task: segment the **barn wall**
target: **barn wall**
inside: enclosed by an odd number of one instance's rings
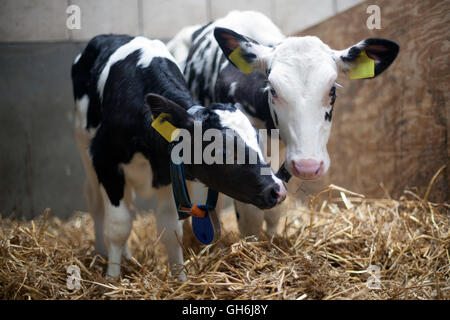
[[[398,58],[385,73],[375,79],[365,80],[352,80],[341,74],[339,81],[345,88],[339,89],[333,120],[332,134],[328,146],[332,165],[328,176],[320,183],[313,184],[312,190],[330,182],[372,196],[385,196],[381,183],[390,195],[399,196],[405,188],[419,187],[419,194],[423,195],[427,185],[434,174],[442,165],[449,164],[449,132],[450,110],[448,106],[450,71],[449,65],[450,33],[450,1],[416,1],[404,0],[394,1],[382,0],[376,1],[370,0],[300,33],[298,35],[315,35],[335,49],[343,49],[363,39],[371,37],[382,37],[396,41],[401,46]],[[441,173],[432,190],[431,200],[441,201],[450,199],[448,167]],[[381,30],[370,30],[365,26],[369,14],[365,13],[369,4],[377,4],[381,10]]]
[[[285,32],[301,29],[343,10],[350,9],[304,32],[318,35],[335,48],[343,48],[368,36],[383,36],[398,41],[402,47],[400,56],[391,68],[378,79],[368,81],[340,80],[345,86],[339,93],[329,147],[332,160],[330,175],[322,185],[329,181],[371,195],[384,195],[378,183],[383,181],[389,191],[401,192],[407,186],[424,186],[441,164],[448,162],[448,90],[448,42],[449,1],[394,1],[395,6],[387,1],[369,1],[379,4],[382,10],[382,30],[370,31],[365,27],[367,3],[351,8],[361,0],[332,0],[318,7],[315,1],[279,0],[252,1],[240,0],[223,1],[171,0],[169,5],[161,9],[160,21],[150,16],[159,0],[96,1],[70,0],[64,1],[42,0],[2,0],[0,7],[0,215],[14,213],[18,216],[34,217],[50,206],[59,217],[68,217],[76,210],[86,210],[86,204],[82,194],[84,174],[73,136],[73,102],[70,80],[70,66],[74,58],[84,47],[86,39],[99,32],[111,32],[142,33],[148,36],[168,38],[186,24],[198,23],[223,14],[232,9],[254,9],[267,13]],[[65,25],[66,7],[70,4],[80,5],[82,12],[82,30],[68,31]],[[444,171],[433,190],[433,196],[439,199],[448,198],[448,171]],[[181,5],[184,9],[176,13],[182,15],[175,23],[168,20]],[[167,25],[163,33],[158,33],[154,23]],[[117,11],[130,13],[120,15],[121,24],[115,23]],[[118,6],[124,2],[130,11],[124,11]],[[195,11],[202,16],[185,13]],[[134,13],[137,9],[139,13],[137,21]]]
[[[73,119],[74,105],[70,77],[70,67],[73,59],[84,47],[84,43],[18,44],[0,44],[0,171],[1,175],[0,186],[0,214],[8,215],[12,213],[29,218],[41,214],[45,208],[51,207],[54,213],[61,217],[69,216],[76,210],[86,210],[83,192],[84,173],[73,134]]]
[[[229,11],[235,9],[243,10],[250,9],[265,13],[286,32],[303,29],[361,2],[361,0],[327,0],[318,8],[313,0],[229,0],[225,2],[217,0],[5,0],[0,0],[0,215],[14,214],[28,218],[41,214],[45,208],[50,207],[54,215],[65,217],[72,215],[74,210],[87,210],[82,190],[85,175],[73,135],[73,116],[74,106],[70,78],[70,67],[77,54],[83,50],[87,40],[99,33],[117,33],[138,34],[167,40],[186,25],[199,24],[224,15]],[[66,25],[67,15],[66,10],[69,5],[79,5],[81,16],[81,30],[69,30]],[[138,205],[147,209],[155,204],[151,201],[141,201]]]

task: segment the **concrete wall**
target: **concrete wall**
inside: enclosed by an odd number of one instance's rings
[[[57,215],[68,216],[76,209],[84,209],[85,205],[82,196],[82,182],[84,178],[80,158],[76,151],[76,145],[73,136],[73,102],[70,78],[70,67],[73,59],[84,46],[79,43],[70,42],[50,44],[36,43],[0,44],[0,119],[0,170],[1,174],[0,187],[0,212],[7,214],[12,212],[29,217],[39,214],[47,207],[51,207]]]
[[[221,17],[231,10],[254,10],[262,12],[271,18],[285,33],[289,34],[304,29],[320,22],[363,1],[360,0],[226,0],[87,0],[1,0],[0,5],[0,42],[57,41],[85,41],[100,33],[125,33],[135,35],[140,34],[150,37],[169,39],[174,35],[184,26],[195,24],[202,24],[214,19]],[[66,13],[66,9],[73,4],[80,8],[81,29],[69,30],[66,26],[66,21],[70,14]]]
[[[271,0],[117,0],[1,0],[0,6],[0,214],[14,214],[30,218],[41,213],[49,206],[55,214],[62,217],[70,216],[74,210],[86,210],[86,204],[82,193],[84,174],[73,136],[73,102],[70,78],[70,66],[76,55],[84,48],[85,42],[98,33],[114,33],[141,34],[154,38],[169,39],[183,26],[203,23],[224,15],[232,9],[251,9],[263,12],[276,22],[285,33],[292,33],[317,23],[362,1],[359,0],[322,0],[318,6],[317,1]],[[81,30],[69,30],[66,26],[67,15],[66,10],[69,5],[77,5],[81,10]],[[140,205],[151,206],[151,202]]]

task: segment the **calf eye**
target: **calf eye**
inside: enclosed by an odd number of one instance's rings
[[[270,92],[273,98],[277,98],[278,97],[276,91],[272,88],[270,88]]]
[[[337,87],[333,86],[330,91],[329,96],[331,98],[330,105],[333,106],[335,102],[336,98],[336,88]]]

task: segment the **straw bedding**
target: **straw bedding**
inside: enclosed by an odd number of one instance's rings
[[[52,216],[49,209],[39,218],[26,222],[4,218],[0,219],[0,298],[5,299],[446,299],[450,298],[449,203],[438,204],[427,201],[430,188],[424,198],[408,191],[399,199],[369,199],[335,186],[332,186],[312,199],[308,206],[298,206],[291,202],[285,204],[286,211],[279,235],[271,238],[264,234],[243,239],[239,238],[233,212],[229,210],[222,214],[223,238],[213,245],[201,246],[186,235],[184,239],[186,282],[179,282],[168,273],[167,258],[156,231],[153,214],[140,212],[136,215],[129,243],[134,259],[124,262],[122,279],[112,281],[104,280],[105,261],[93,252],[93,223],[88,213],[78,212],[66,222]],[[79,266],[81,273],[81,288],[70,290],[67,286],[67,268],[72,265]],[[381,288],[369,288],[367,284],[371,274],[367,271],[370,265],[381,268],[376,279]]]

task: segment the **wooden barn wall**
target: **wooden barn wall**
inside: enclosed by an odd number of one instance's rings
[[[302,32],[297,35],[316,35],[334,49],[343,49],[368,37],[381,37],[396,41],[400,46],[400,53],[390,68],[377,78],[368,80],[350,80],[346,74],[339,75],[339,81],[345,88],[339,89],[333,117],[333,125],[328,147],[331,159],[331,169],[323,181],[306,186],[312,191],[330,182],[373,197],[386,195],[385,190],[392,196],[399,197],[406,188],[423,195],[431,178],[442,165],[449,164],[449,131],[450,111],[448,105],[450,71],[449,67],[450,37],[450,1],[435,1],[385,0],[365,2],[326,21]],[[446,168],[434,183],[430,198],[435,201],[449,200],[449,168]],[[377,4],[381,10],[381,30],[370,30],[365,26],[369,14],[365,11],[370,4]]]

